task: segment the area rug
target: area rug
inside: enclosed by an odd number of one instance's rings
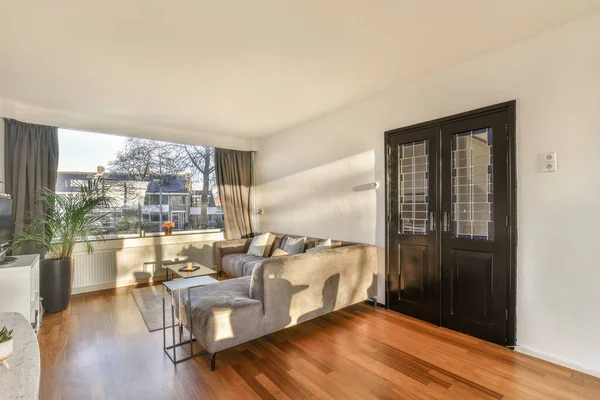
[[[163,291],[162,285],[155,285],[146,287],[133,289],[132,293],[135,300],[149,331],[151,332],[163,329],[162,302],[161,295]],[[166,327],[171,327],[171,317],[170,296],[165,293],[165,317]],[[177,325],[177,320],[175,317],[175,322]]]

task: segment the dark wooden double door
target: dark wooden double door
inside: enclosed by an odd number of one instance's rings
[[[514,330],[511,325],[514,321],[511,298],[514,294],[511,272],[512,243],[511,208],[514,195],[510,138],[514,125],[514,102],[387,133],[388,161],[388,307],[423,320],[506,346],[514,341]]]

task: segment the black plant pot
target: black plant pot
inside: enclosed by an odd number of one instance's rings
[[[54,313],[62,311],[68,307],[70,300],[72,287],[73,273],[73,258],[61,260],[57,259],[51,259],[43,260],[41,264],[40,281],[40,288],[43,305],[47,313]]]

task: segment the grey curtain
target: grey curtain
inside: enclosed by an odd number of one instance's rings
[[[221,149],[215,148],[215,172],[221,203],[223,210],[225,226],[226,231],[224,236],[228,239],[234,239],[251,237],[253,233],[252,222],[251,208],[253,204],[252,172],[252,152]]]
[[[57,128],[26,123],[15,120],[5,119],[4,155],[5,159],[5,183],[6,191],[13,198],[13,232],[16,234],[20,233],[34,215],[42,215],[44,211],[42,205],[37,201],[43,187],[54,190],[56,185],[59,152]],[[22,254],[33,249],[21,248],[18,252]]]

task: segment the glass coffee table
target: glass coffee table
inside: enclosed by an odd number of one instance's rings
[[[213,275],[216,279],[218,272],[201,264],[196,262],[191,262],[194,270],[190,271],[186,269],[188,262],[186,261],[179,261],[173,262],[163,263],[163,268],[166,268],[166,275],[167,281],[174,279],[176,277],[180,277],[185,279],[190,278],[205,276],[209,276]]]

